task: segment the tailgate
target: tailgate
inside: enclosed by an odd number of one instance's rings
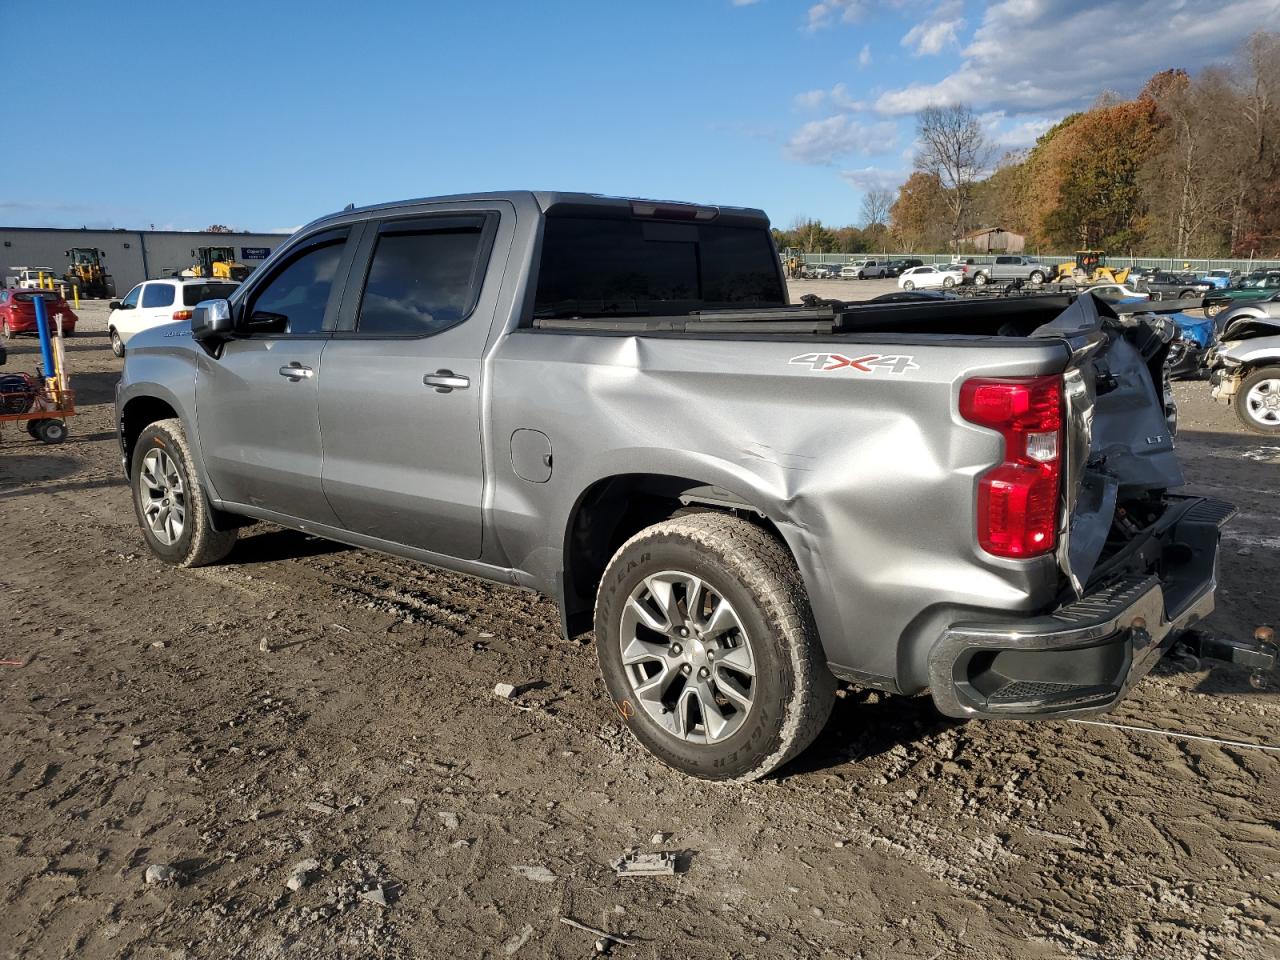
[[[1064,378],[1066,425],[1064,531],[1058,546],[1058,561],[1079,596],[1107,550],[1153,526],[1165,511],[1164,493],[1185,483],[1174,449],[1176,411],[1164,373],[1165,359],[1177,329],[1171,321],[1153,314],[1122,319],[1092,296],[1080,296],[1061,315],[1034,335],[1065,338],[1073,354]]]

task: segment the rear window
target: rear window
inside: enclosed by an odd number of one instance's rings
[[[48,303],[56,303],[62,300],[61,296],[54,292],[19,292],[14,295],[15,299],[20,302],[31,302],[38,297]]]
[[[764,229],[640,220],[551,217],[546,220],[535,305],[535,317],[558,317],[616,315],[678,315],[700,310],[782,306],[787,303],[769,233]]]
[[[237,284],[219,283],[183,284],[183,306],[193,306],[205,300],[229,298],[236,288]]]

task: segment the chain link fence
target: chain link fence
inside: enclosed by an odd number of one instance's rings
[[[1191,272],[1202,274],[1215,269],[1233,270],[1245,274],[1255,270],[1280,270],[1280,260],[1215,258],[1211,259],[1198,259],[1155,257],[1126,257],[1109,255],[1106,259],[1107,265],[1115,269],[1138,266],[1178,272]],[[809,265],[842,265],[865,259],[894,260],[911,258],[918,259],[929,265],[953,262],[957,255],[948,253],[923,253],[901,252],[852,254],[836,253],[820,253],[806,254],[792,251],[791,256],[799,256]],[[1075,254],[1037,253],[1022,254],[1050,266],[1075,261]],[[997,254],[965,253],[957,256],[978,263],[990,263]]]

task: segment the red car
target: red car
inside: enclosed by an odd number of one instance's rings
[[[12,289],[0,290],[0,332],[6,340],[23,333],[35,334],[37,330],[34,300],[37,296],[43,299],[52,334],[56,328],[55,316],[61,312],[63,335],[68,336],[73,335],[78,318],[66,301],[55,291]]]

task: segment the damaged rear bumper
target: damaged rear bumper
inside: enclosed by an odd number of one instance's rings
[[[947,715],[1028,718],[1102,712],[1112,707],[1150,670],[1182,632],[1213,611],[1219,530],[1236,512],[1231,505],[1215,500],[1198,500],[1186,507],[1157,543],[1159,574],[1127,575],[1047,614],[1020,620],[958,623],[948,628],[932,650],[929,662],[931,693],[940,711]]]

